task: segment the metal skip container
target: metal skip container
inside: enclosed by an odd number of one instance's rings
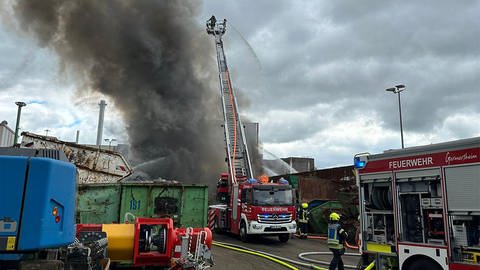
[[[105,149],[99,147],[87,146],[59,140],[55,137],[39,135],[27,132],[22,132],[22,147],[41,149],[54,149],[64,151],[69,161],[75,164],[78,170],[78,184],[112,183],[116,183],[124,179],[128,176],[132,174],[133,170],[123,156],[117,152]]]
[[[168,217],[173,218],[175,225],[187,227],[205,227],[207,223],[208,197],[208,185],[184,184],[166,181],[124,181],[128,176],[132,174],[133,170],[123,156],[118,152],[91,146],[87,146],[59,140],[55,137],[38,135],[32,133],[22,132],[22,147],[41,149],[55,149],[64,151],[69,161],[76,165],[78,172],[76,203],[76,222],[86,224],[133,223],[135,217]]]
[[[329,201],[324,203],[317,206],[310,210],[310,216],[309,225],[313,230],[314,233],[323,234],[327,234],[328,221],[328,217],[331,212],[335,212],[342,213],[343,207],[341,203],[337,201]]]
[[[143,182],[127,182],[115,184],[99,184],[79,185],[78,189],[77,204],[77,223],[92,223],[96,224],[109,223],[133,223],[135,217],[168,217],[173,218],[175,225],[187,227],[205,227],[207,223],[208,197],[208,185],[192,185],[157,182]]]
[[[336,212],[342,215],[341,223],[344,229],[347,231],[348,235],[347,241],[352,244],[352,243],[356,243],[359,226],[358,219],[358,208],[350,206],[349,204],[345,204],[345,202],[339,201],[329,201],[324,203],[317,206],[310,210],[310,216],[309,225],[313,233],[322,234],[326,234],[329,220],[329,216],[331,212]],[[345,193],[341,196],[346,196],[350,193]],[[355,215],[351,213],[356,213]]]
[[[77,187],[76,206],[76,223],[81,224],[100,224],[119,223],[119,214],[121,194],[121,184],[90,184],[88,185],[80,185]]]

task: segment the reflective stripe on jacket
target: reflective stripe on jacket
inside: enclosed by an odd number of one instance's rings
[[[344,229],[340,228],[340,224],[338,223],[329,223],[328,226],[328,237],[327,246],[332,249],[341,249],[343,248],[343,244],[340,240],[340,234],[342,234],[343,230]]]
[[[300,209],[299,211],[299,215],[298,222],[304,223],[308,223],[308,211],[304,209]]]

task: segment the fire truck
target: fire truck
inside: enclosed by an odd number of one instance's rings
[[[357,154],[354,158],[357,184],[359,188],[361,231],[360,235],[363,260],[374,261],[377,269],[395,269],[408,270],[425,269],[480,270],[480,137],[468,139],[388,151],[378,154]]]
[[[267,180],[259,181],[253,178],[252,168],[243,125],[240,119],[236,97],[231,85],[230,75],[227,65],[223,45],[222,37],[226,29],[226,20],[217,22],[213,16],[207,23],[207,33],[213,35],[215,39],[224,121],[223,125],[226,145],[226,161],[228,165],[228,173],[223,173],[217,185],[217,197],[219,204],[209,206],[208,217],[209,226],[216,231],[229,232],[239,236],[244,241],[248,241],[252,235],[277,235],[281,242],[287,242],[291,234],[296,232],[295,210],[292,187],[286,182],[271,183]]]

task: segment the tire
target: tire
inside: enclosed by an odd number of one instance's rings
[[[278,237],[280,242],[284,243],[288,242],[288,241],[290,238],[290,234],[279,234]]]
[[[240,237],[241,241],[246,242],[248,242],[249,238],[247,231],[245,222],[243,221],[241,221],[240,226]]]
[[[412,262],[407,269],[408,270],[427,270],[425,269],[432,270],[441,270],[441,267],[435,262],[429,259],[424,258],[420,258]]]

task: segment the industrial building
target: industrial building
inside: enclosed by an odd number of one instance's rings
[[[298,172],[306,172],[315,170],[314,160],[313,158],[301,157],[288,157],[286,158],[282,158],[282,160],[288,164],[293,169]]]

